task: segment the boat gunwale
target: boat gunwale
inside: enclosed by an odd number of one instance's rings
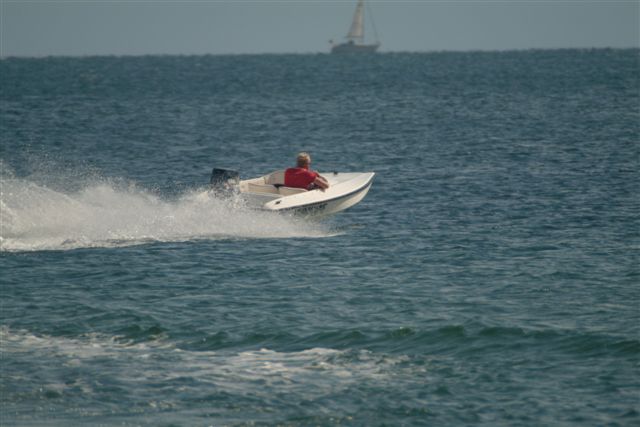
[[[372,185],[372,182],[376,172],[367,172],[371,174],[371,175],[367,181],[356,189],[353,190],[346,194],[341,195],[336,197],[320,201],[316,201],[301,205],[292,206],[279,209],[270,209],[266,208],[265,210],[283,212],[288,211],[292,211],[312,208],[316,206],[333,202],[341,200],[347,198],[364,190]],[[268,202],[266,203],[273,203],[286,197],[291,197],[289,196],[284,196]]]

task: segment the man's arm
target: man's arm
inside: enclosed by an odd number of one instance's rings
[[[323,177],[320,175],[318,175],[315,179],[313,183],[314,185],[323,190],[329,188],[329,184],[327,180]]]

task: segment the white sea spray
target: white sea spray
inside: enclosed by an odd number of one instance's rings
[[[239,199],[218,197],[204,188],[191,190],[172,198],[165,198],[132,184],[126,185],[107,180],[89,182],[78,190],[66,192],[51,188],[25,179],[11,178],[2,178],[2,189],[0,203],[0,243],[3,251],[24,251],[126,246],[153,241],[173,242],[202,239],[323,237],[328,235],[327,228],[317,223],[310,223],[293,217],[247,209]]]

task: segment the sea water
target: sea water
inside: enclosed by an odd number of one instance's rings
[[[4,59],[0,62],[0,216],[0,346],[0,424],[10,426],[70,426],[341,425],[630,426],[640,424],[640,175],[640,52],[636,50],[536,50],[532,51],[354,55],[177,56]],[[311,152],[314,170],[377,173],[372,189],[360,205],[322,222],[249,210],[237,200],[214,197],[206,189],[212,167],[235,169],[246,179],[292,165],[299,150]]]

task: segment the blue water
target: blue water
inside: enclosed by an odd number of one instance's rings
[[[331,425],[636,426],[640,424],[640,52],[636,50],[558,50],[550,51],[396,54],[355,57],[312,55],[114,57],[7,59],[0,61],[1,208],[0,424],[9,426],[90,425],[114,426]],[[373,189],[358,206],[321,222],[253,211],[205,193],[211,167],[237,168],[245,179],[293,164],[297,151],[310,151],[315,170],[376,171]]]

